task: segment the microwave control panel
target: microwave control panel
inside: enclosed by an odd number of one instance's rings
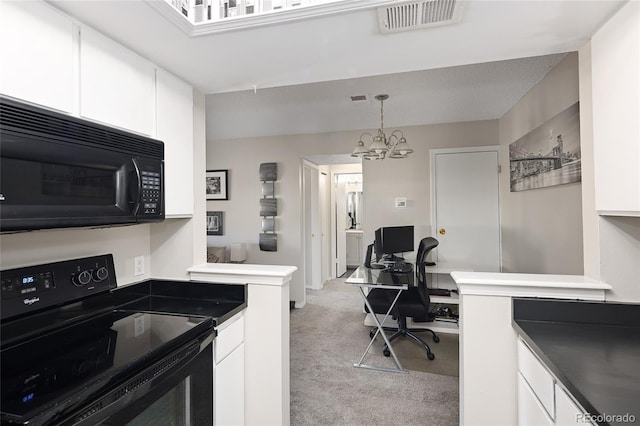
[[[164,187],[163,164],[162,160],[156,160],[146,159],[138,157],[135,161],[139,171],[140,181],[140,193],[138,203],[139,204],[136,215],[139,220],[162,218],[164,217]]]
[[[159,172],[141,171],[142,187],[142,196],[141,200],[142,204],[140,211],[145,215],[149,214],[153,215],[157,214],[161,211],[160,207],[161,195],[161,175]]]

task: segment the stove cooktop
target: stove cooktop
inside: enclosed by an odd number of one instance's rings
[[[111,289],[116,288],[115,271],[111,254],[2,271],[1,293],[2,321],[0,329],[0,370],[2,374],[0,388],[0,413],[2,423],[54,424],[75,408],[114,389],[144,369],[159,365],[158,373],[174,367],[178,361],[189,356],[200,343],[215,334],[213,318],[203,315],[174,314],[167,312],[151,312],[133,307],[117,308]],[[164,364],[167,357],[173,360],[173,364]]]
[[[208,318],[114,310],[33,339],[2,349],[0,359],[2,375],[1,392],[1,407],[3,419],[15,419],[28,418],[50,410],[63,411],[125,379],[145,365],[204,334],[213,333],[213,321]]]

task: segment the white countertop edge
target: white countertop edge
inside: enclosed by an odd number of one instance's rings
[[[206,263],[195,265],[187,269],[192,281],[210,282],[236,284],[253,284],[282,286],[289,283],[293,273],[298,268],[294,266],[271,265],[218,263]]]
[[[477,286],[505,287],[509,286],[514,287],[559,288],[581,290],[609,290],[612,288],[609,284],[581,275],[562,275],[540,274],[503,273],[487,272],[480,272],[454,271],[450,274],[458,286],[470,285]]]
[[[298,268],[294,266],[276,265],[242,264],[233,263],[202,263],[204,264],[195,265],[187,269],[188,272],[209,273],[215,274],[219,273],[224,274],[250,275],[259,276],[272,276],[285,277],[292,274]]]

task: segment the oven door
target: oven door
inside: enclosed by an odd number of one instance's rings
[[[173,352],[115,387],[105,395],[85,405],[66,420],[62,424],[75,425],[110,425],[115,426],[132,425],[166,425],[189,426],[213,425],[214,412],[213,397],[213,333],[197,346],[198,342],[194,342]]]

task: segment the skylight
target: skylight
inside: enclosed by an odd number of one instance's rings
[[[304,7],[321,4],[343,2],[346,0],[165,0],[194,24],[219,21],[229,19],[253,15],[257,15],[277,12],[299,7]]]
[[[361,9],[368,9],[392,3],[394,0],[147,0],[148,4],[157,10],[189,36],[199,36],[219,32],[308,18]]]

